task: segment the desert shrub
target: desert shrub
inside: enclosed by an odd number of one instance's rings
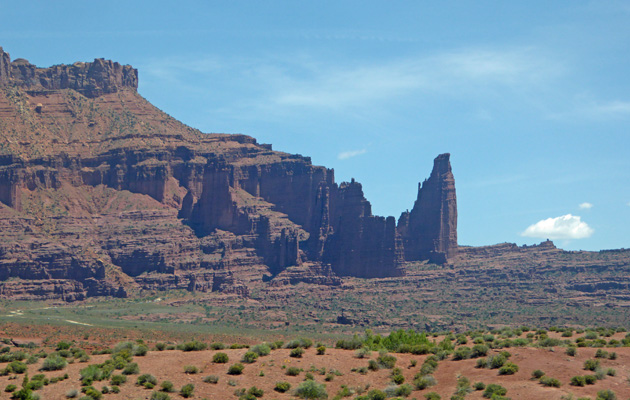
[[[213,362],[216,363],[227,363],[229,360],[229,358],[227,354],[223,352],[217,352],[219,353],[215,353],[213,357]]]
[[[142,374],[144,375],[140,375],[137,379],[137,384],[143,386],[147,387],[147,383],[154,385],[153,386],[157,385],[157,380],[153,375],[149,374]]]
[[[363,340],[361,339],[356,335],[353,338],[348,340],[344,339],[337,341],[335,347],[347,350],[355,350],[361,348],[363,345]]]
[[[46,357],[42,365],[41,370],[48,371],[52,371],[61,370],[66,367],[67,361],[62,357],[57,354],[53,353]]]
[[[322,345],[322,346],[317,347],[317,353],[315,354],[320,355],[324,355],[326,350],[326,347]]]
[[[270,346],[266,343],[262,343],[254,346],[250,349],[250,351],[255,353],[259,356],[265,356],[270,354],[271,350]]]
[[[537,369],[532,372],[532,378],[535,379],[539,379],[546,374],[541,370]]]
[[[182,351],[186,352],[195,351],[201,351],[206,349],[208,344],[195,340],[189,342],[185,342],[182,346]]]
[[[213,350],[220,350],[225,349],[226,345],[220,342],[214,342],[210,344],[210,348]]]
[[[598,390],[596,400],[617,400],[617,395],[616,397],[615,393],[608,389],[600,391],[599,392]]]
[[[367,393],[368,394],[364,396],[360,396],[356,399],[367,400],[384,400],[388,397],[386,393],[382,391],[377,389],[373,389]]]
[[[257,359],[260,356],[255,352],[251,351],[247,351],[243,356],[241,360],[241,362],[246,363],[254,363]]]
[[[310,339],[306,338],[298,338],[300,339],[295,339],[288,342],[285,346],[285,347],[290,349],[294,349],[299,347],[307,349],[311,347],[313,343]]]
[[[395,365],[397,360],[396,357],[393,356],[386,353],[382,352],[376,360],[379,366],[383,368],[390,369],[394,368]]]
[[[35,375],[32,380],[26,384],[23,384],[23,386],[28,388],[34,391],[37,390],[41,389],[45,384],[48,384],[48,379],[47,379],[42,375]]]
[[[592,385],[596,383],[598,379],[597,376],[593,375],[585,375],[584,377],[586,385]]]
[[[113,369],[112,365],[98,364],[92,364],[83,369],[80,370],[80,378],[82,385],[86,386],[90,385],[93,381],[100,381],[104,379],[108,379]]]
[[[117,355],[112,358],[112,362],[116,370],[117,369],[123,369],[129,362],[126,358],[120,355]]]
[[[241,363],[237,363],[230,366],[227,373],[231,375],[238,375],[242,374],[244,367]]]
[[[611,376],[616,376],[616,370],[612,368],[608,368],[605,372],[606,372],[606,375]]]
[[[495,396],[503,396],[507,393],[507,389],[504,387],[500,385],[496,384],[491,384],[487,385],[482,397],[491,399]]]
[[[360,347],[362,348],[357,349],[355,353],[355,357],[360,359],[367,358],[371,357],[371,351],[369,348],[365,347]]]
[[[441,396],[438,393],[434,392],[428,392],[430,393],[426,393],[424,396],[426,400],[441,400]]]
[[[542,347],[551,347],[560,346],[563,342],[559,339],[546,337],[538,341],[538,345]]]
[[[499,375],[512,375],[516,373],[519,369],[517,365],[513,363],[509,362],[508,362],[502,366],[498,371]]]
[[[216,384],[218,383],[219,379],[219,377],[214,375],[210,375],[205,377],[204,377],[203,381],[207,383]]]
[[[72,389],[68,391],[67,391],[65,396],[67,397],[65,398],[74,398],[78,397],[78,393],[79,393],[77,389]]]
[[[487,354],[489,350],[488,346],[484,344],[477,344],[472,347],[472,350],[470,356],[472,358],[485,357]]]
[[[155,344],[156,350],[161,351],[165,350],[167,345],[166,344],[162,342],[159,342]]]
[[[372,371],[376,371],[380,369],[379,364],[375,361],[377,360],[369,360],[368,362],[368,366],[367,368]]]
[[[17,400],[39,400],[39,396],[38,395],[33,393],[31,389],[24,387],[23,388],[17,391],[13,392],[11,398]]]
[[[28,366],[27,365],[27,364],[21,361],[12,361],[7,365],[6,370],[10,373],[21,374],[27,371]]]
[[[56,349],[58,351],[63,350],[67,350],[71,348],[72,347],[72,343],[71,342],[61,341],[62,342],[58,342]]]
[[[262,397],[264,395],[264,391],[254,386],[252,386],[247,392],[248,395],[258,398]]]
[[[134,356],[144,356],[148,351],[148,347],[144,343],[132,342],[126,341],[128,342],[123,342],[119,343],[115,346],[113,350],[113,354],[121,353],[125,351]]]
[[[312,380],[308,380],[301,383],[296,390],[295,395],[300,398],[307,399],[326,399],[328,396],[325,385],[316,382]]]
[[[606,374],[604,370],[600,368],[597,368],[595,372],[595,376],[597,380],[602,380],[606,378]]]
[[[557,379],[546,376],[542,376],[539,380],[540,383],[545,386],[550,387],[561,387],[561,382]]]
[[[189,374],[197,374],[199,371],[198,367],[191,365],[185,365],[183,369],[184,369],[184,373]]]
[[[95,400],[100,400],[102,397],[102,393],[92,387],[88,387],[84,392],[84,393],[88,399]]]
[[[472,354],[472,349],[468,347],[464,346],[461,346],[454,351],[453,356],[453,360],[464,360],[470,358]]]
[[[280,382],[276,382],[274,389],[276,391],[280,393],[284,393],[291,389],[291,385],[289,382],[281,381]]]
[[[483,390],[487,387],[486,386],[483,382],[477,382],[473,384],[473,388],[478,391]]]
[[[163,392],[173,392],[175,391],[173,383],[171,381],[165,380],[167,381],[163,381],[160,385],[160,390]]]
[[[290,355],[291,357],[300,358],[301,358],[304,353],[304,349],[300,347],[296,347],[291,350]]]
[[[467,344],[468,340],[467,341],[466,335],[462,334],[458,334],[456,337],[456,340],[457,344],[464,345],[462,344]]]
[[[113,375],[110,380],[110,383],[113,385],[119,386],[127,382],[127,377],[124,375]]]
[[[193,384],[185,384],[180,390],[180,395],[185,398],[188,398],[193,396],[193,394],[195,387]]]
[[[403,383],[404,383],[405,379],[403,375],[401,374],[394,374],[396,375],[392,375],[392,380],[395,384],[399,385]]]
[[[299,375],[302,371],[300,368],[294,367],[288,367],[286,371],[286,375],[291,376],[295,376]]]
[[[597,332],[593,331],[587,331],[584,337],[587,339],[592,340],[598,339],[599,336]]]
[[[170,400],[170,396],[167,393],[163,392],[152,392],[150,399],[151,400]]]
[[[10,384],[6,386],[4,391],[8,393],[10,393],[14,392],[17,388],[17,386],[13,384]]]
[[[500,354],[492,356],[489,356],[487,360],[487,367],[493,369],[499,368],[503,366],[506,363],[507,359],[504,355]]]
[[[598,368],[600,367],[600,361],[598,360],[588,359],[590,360],[586,360],[584,364],[584,369],[587,370],[594,371]]]
[[[424,375],[422,376],[418,376],[414,379],[413,383],[417,390],[422,390],[435,385],[437,382],[435,378],[433,376],[429,375]]]
[[[406,384],[402,384],[395,388],[393,395],[397,397],[407,397],[412,393],[413,389],[412,385]]]
[[[586,380],[584,376],[573,376],[570,380],[570,384],[574,386],[577,386],[582,387],[586,385]]]
[[[616,352],[612,352],[608,355],[608,359],[612,360],[616,360],[617,358],[618,357]]]
[[[576,356],[577,354],[577,348],[573,346],[568,346],[566,350],[566,354],[570,356]]]
[[[595,354],[595,358],[608,358],[608,352],[605,351],[601,349],[598,349]]]
[[[122,374],[127,375],[134,375],[139,373],[140,372],[139,367],[137,363],[131,362],[133,363],[129,363],[123,368],[122,373]]]

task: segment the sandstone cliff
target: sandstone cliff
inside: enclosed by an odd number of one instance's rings
[[[448,154],[437,157],[430,178],[421,185],[414,209],[397,224],[394,218],[374,216],[358,182],[336,184],[333,170],[311,164],[310,158],[275,151],[245,135],[205,134],[180,123],[148,103],[137,93],[138,75],[134,68],[98,58],[94,62],[39,68],[21,59],[13,61],[0,47],[0,207],[2,227],[0,246],[0,293],[1,297],[81,299],[94,295],[126,296],[135,291],[179,289],[248,294],[249,288],[266,284],[294,283],[299,280],[324,284],[339,284],[338,276],[373,277],[403,276],[405,259],[445,262],[457,250],[455,189]]]
[[[417,199],[411,212],[402,214],[399,220],[399,230],[404,241],[406,259],[411,261],[416,260],[429,259],[435,262],[442,263],[456,255],[457,247],[457,209],[455,185],[450,163],[450,154],[443,154],[434,159],[434,166],[430,177],[419,186]]]

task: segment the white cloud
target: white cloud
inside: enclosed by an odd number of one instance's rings
[[[593,207],[593,204],[588,202],[583,202],[585,203],[581,203],[579,206],[580,209],[589,209]]]
[[[527,237],[555,239],[580,239],[589,237],[595,232],[588,224],[582,221],[580,216],[575,216],[568,214],[559,217],[542,220],[528,227],[521,235]]]
[[[342,152],[338,154],[337,158],[340,160],[343,160],[358,156],[364,154],[368,151],[365,149],[361,149],[359,150],[355,150]]]

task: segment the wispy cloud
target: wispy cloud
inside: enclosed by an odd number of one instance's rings
[[[596,101],[592,99],[587,99],[581,98],[576,100],[574,105],[568,110],[562,112],[552,113],[547,116],[551,119],[562,120],[572,120],[586,118],[593,120],[601,120],[627,118],[630,117],[630,101],[610,100],[612,101]]]
[[[583,202],[585,203],[581,203],[579,206],[580,209],[591,209],[593,206],[593,204],[588,202]]]
[[[279,105],[335,108],[352,107],[403,96],[413,93],[427,94],[431,93],[457,97],[473,95],[479,96],[481,91],[491,88],[500,87],[511,90],[528,89],[554,75],[560,68],[531,48],[518,48],[507,50],[470,49],[459,50],[398,60],[389,63],[355,66],[349,65],[341,66],[321,65],[316,69],[312,69],[309,75],[300,77],[286,76],[286,85],[274,88],[278,91],[272,95],[272,100]]]
[[[595,231],[585,222],[581,221],[581,217],[568,214],[559,217],[544,219],[528,227],[521,235],[526,237],[570,240],[571,239],[581,239],[590,237]]]
[[[361,149],[359,150],[355,150],[342,152],[338,154],[337,158],[339,159],[337,160],[344,160],[361,155],[366,153],[368,151],[365,149]]]
[[[234,107],[278,112],[278,110],[299,108],[345,110],[350,108],[373,107],[393,98],[401,99],[409,95],[428,97],[438,95],[457,98],[467,97],[477,99],[489,90],[528,91],[554,77],[563,69],[560,65],[534,47],[517,47],[506,49],[469,48],[426,54],[384,62],[363,62],[359,64],[332,61],[301,54],[283,58],[273,56],[258,58],[226,59],[216,59],[212,57],[185,57],[155,60],[142,67],[154,81],[189,78],[190,73],[199,76],[198,83],[207,88],[225,85],[225,76],[248,92],[249,99],[243,102],[243,95]]]

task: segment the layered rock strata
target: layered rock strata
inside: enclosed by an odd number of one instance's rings
[[[126,296],[138,290],[185,289],[195,291],[219,291],[247,295],[251,287],[270,281],[275,285],[300,281],[338,285],[340,276],[371,278],[403,275],[405,260],[428,259],[444,263],[457,249],[455,187],[448,154],[437,157],[430,178],[422,184],[414,208],[396,223],[395,218],[374,216],[358,181],[336,184],[332,169],[312,165],[310,158],[278,152],[246,135],[205,134],[183,125],[149,104],[137,92],[137,70],[98,58],[94,62],[38,68],[22,59],[11,62],[9,55],[0,49],[0,198],[3,227],[0,244],[0,297],[81,299],[93,295]]]

